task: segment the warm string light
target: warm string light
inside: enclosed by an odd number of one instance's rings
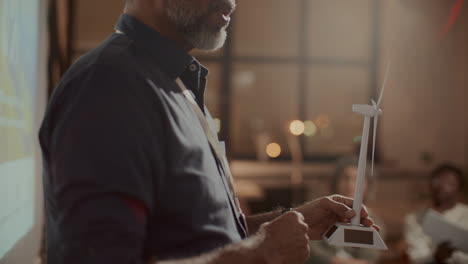
[[[277,143],[274,142],[267,145],[266,150],[267,155],[271,158],[276,158],[280,156],[281,152],[281,146]]]
[[[305,129],[305,126],[303,122],[299,120],[295,120],[290,123],[289,129],[292,135],[299,136],[303,134]]]
[[[304,122],[304,135],[310,137],[315,136],[317,132],[317,127],[313,121],[308,120]]]
[[[312,137],[320,133],[321,136],[325,138],[332,138],[334,135],[334,130],[330,126],[331,121],[328,115],[322,114],[317,117],[315,121],[308,120],[304,121],[298,120],[294,120],[289,123],[289,131],[292,135],[297,136],[303,135],[308,137]],[[269,158],[276,158],[280,156],[282,152],[282,148],[279,144],[275,142],[270,142],[266,147],[265,151]],[[360,141],[360,137],[354,138],[354,142]],[[219,121],[216,118],[217,127]]]
[[[320,114],[316,119],[314,123],[316,124],[318,128],[322,129],[324,128],[328,128],[330,125],[330,117],[328,115],[324,114]]]
[[[289,125],[289,131],[292,135],[297,136],[303,135],[308,137],[312,137],[320,133],[320,135],[326,138],[330,138],[334,136],[334,131],[331,126],[331,121],[329,115],[322,114],[317,117],[315,121],[308,120],[304,121],[298,120],[293,120]]]

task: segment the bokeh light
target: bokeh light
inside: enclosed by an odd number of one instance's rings
[[[304,123],[302,121],[298,120],[295,120],[291,122],[289,127],[290,131],[293,135],[298,136],[304,133],[305,127]]]
[[[304,135],[310,137],[315,136],[317,132],[317,127],[313,121],[308,120],[304,122]]]
[[[267,155],[271,158],[275,158],[279,156],[280,156],[281,152],[281,147],[278,143],[274,143],[274,142],[267,145],[266,150]]]
[[[315,122],[316,126],[321,129],[328,128],[330,125],[330,118],[329,116],[324,114],[321,114],[316,118]]]
[[[362,139],[362,136],[359,135],[359,136],[354,137],[353,142],[356,143],[360,143]]]

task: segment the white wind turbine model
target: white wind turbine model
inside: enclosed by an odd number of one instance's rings
[[[390,67],[390,63],[388,63],[384,80],[380,95],[378,101],[371,100],[372,105],[368,105],[356,104],[352,106],[353,112],[360,114],[364,116],[364,123],[359,156],[357,175],[354,198],[353,209],[357,214],[352,218],[351,223],[337,223],[331,227],[328,231],[324,233],[323,237],[329,244],[339,246],[345,246],[380,249],[387,249],[387,247],[377,231],[373,228],[360,225],[360,213],[363,199],[364,181],[366,166],[368,140],[370,124],[370,119],[374,117],[373,138],[372,161],[372,168],[371,173],[373,173],[376,133],[378,121],[378,117],[383,111],[379,108],[381,103]]]

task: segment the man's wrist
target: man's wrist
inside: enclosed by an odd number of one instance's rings
[[[255,248],[245,251],[241,251],[243,255],[240,259],[245,260],[241,263],[246,264],[267,264],[267,260],[266,262],[264,251],[263,253],[260,248]]]
[[[249,263],[255,264],[259,263],[260,264],[267,264],[266,257],[264,248],[262,245],[265,239],[265,233],[261,231],[247,239],[241,242],[241,247],[239,251],[241,255],[241,259],[243,260],[242,264],[251,264]]]

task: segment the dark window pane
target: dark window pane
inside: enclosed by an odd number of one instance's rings
[[[354,144],[353,140],[362,133],[363,117],[352,112],[352,104],[366,104],[370,103],[370,98],[369,73],[367,68],[352,67],[346,66],[315,66],[308,69],[308,87],[306,90],[306,101],[305,106],[307,119],[313,122],[311,125],[315,131],[305,138],[305,155],[333,154],[348,154],[352,153]]]
[[[229,148],[236,157],[254,157],[258,154],[256,148],[259,152],[264,151],[265,144],[272,142],[278,143],[281,147],[283,157],[289,153],[287,143],[288,125],[291,120],[298,118],[298,79],[299,67],[295,65],[276,65],[254,64],[234,64],[232,91],[231,126],[231,131],[230,135],[234,144]]]

